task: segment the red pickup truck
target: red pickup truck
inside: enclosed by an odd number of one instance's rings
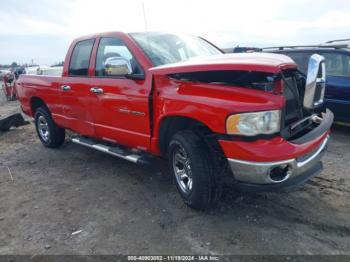
[[[239,187],[245,190],[270,191],[299,185],[322,170],[321,157],[326,147],[333,118],[332,111],[321,112],[324,93],[325,70],[323,57],[315,54],[310,58],[308,75],[303,75],[291,59],[283,55],[259,53],[225,55],[221,50],[202,38],[186,35],[154,32],[129,34],[116,32],[85,36],[73,41],[66,56],[62,76],[42,76],[22,75],[17,82],[17,91],[23,112],[34,117],[39,138],[46,147],[56,148],[64,143],[66,128],[76,133],[73,142],[137,163],[148,163],[151,155],[167,157],[175,183],[185,203],[193,208],[205,209],[218,198],[224,174],[230,173]]]

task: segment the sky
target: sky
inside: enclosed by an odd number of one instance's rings
[[[179,32],[202,36],[220,47],[249,46],[263,47],[281,45],[294,45],[317,44],[334,39],[350,38],[350,0],[245,0],[241,1],[227,0],[100,0],[36,0],[32,1],[24,0],[0,0],[0,64],[7,64],[15,61],[21,63],[30,63],[32,59],[37,63],[43,65],[50,65],[64,60],[65,54],[70,43],[74,38],[87,34],[110,31],[136,32],[143,31],[162,31]]]

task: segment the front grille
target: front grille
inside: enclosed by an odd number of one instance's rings
[[[292,140],[297,138],[305,134],[310,130],[310,126],[312,123],[310,120],[304,121],[310,114],[309,112],[305,111],[303,105],[305,80],[298,75],[298,72],[294,70],[283,71],[283,76],[282,76],[284,84],[283,93],[286,101],[285,106],[283,110],[282,127],[281,132],[281,136],[288,140]]]
[[[287,126],[303,118],[302,101],[300,93],[297,86],[297,82],[295,78],[296,77],[289,76],[291,77],[286,77],[284,80],[284,94],[286,101],[284,112],[284,125]]]

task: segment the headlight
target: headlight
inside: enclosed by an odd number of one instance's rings
[[[226,130],[228,134],[240,135],[249,136],[253,136],[261,134],[271,134],[276,133],[280,131],[280,120],[281,110],[274,110],[272,111],[265,111],[261,112],[247,113],[235,114],[228,117],[226,123]]]

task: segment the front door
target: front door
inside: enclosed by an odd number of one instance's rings
[[[150,145],[150,123],[148,101],[151,86],[147,86],[145,80],[133,80],[121,75],[113,75],[105,70],[105,63],[107,59],[116,58],[123,58],[130,62],[131,68],[134,74],[139,74],[143,71],[128,48],[121,39],[113,37],[106,37],[100,39],[96,57],[95,76],[91,78],[91,82],[92,96],[96,98],[97,103],[94,106],[93,115],[96,133],[98,137],[104,140],[144,150],[148,149]]]

